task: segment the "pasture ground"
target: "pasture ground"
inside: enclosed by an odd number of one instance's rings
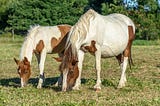
[[[127,79],[128,81],[126,87],[119,89],[116,88],[118,84],[120,76],[120,71],[118,63],[115,58],[102,59],[102,69],[101,73],[102,85],[102,91],[96,92],[92,89],[96,81],[96,73],[94,69],[94,57],[86,53],[83,67],[82,78],[82,82],[81,89],[78,91],[60,92],[59,88],[52,85],[55,83],[60,72],[58,70],[59,63],[56,62],[52,57],[57,55],[55,54],[47,55],[45,66],[45,75],[46,79],[44,85],[42,89],[37,89],[36,87],[38,79],[39,72],[35,56],[33,56],[32,67],[32,74],[28,86],[24,88],[20,88],[20,80],[16,70],[16,65],[13,59],[14,57],[19,58],[19,54],[21,46],[23,39],[22,37],[15,37],[14,41],[9,37],[0,37],[0,106],[160,106],[160,46],[156,45],[151,45],[155,43],[149,44],[145,42],[143,46],[137,45],[135,44],[132,49],[132,55],[134,63],[131,70],[127,67]]]

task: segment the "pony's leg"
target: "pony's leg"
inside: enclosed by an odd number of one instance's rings
[[[46,52],[44,51],[42,51],[40,55],[40,60],[39,64],[40,74],[39,80],[37,88],[42,88],[42,86],[44,79],[44,64],[46,57]]]
[[[96,62],[95,65],[97,66],[95,66],[97,74],[97,78],[96,85],[94,87],[95,90],[101,90],[101,80],[100,76],[101,66],[101,52],[98,48],[98,46],[95,47],[97,47],[97,51],[95,53]],[[99,48],[100,48],[100,47],[99,46]]]
[[[123,63],[120,64],[121,69],[122,73],[121,71],[121,76],[118,86],[118,88],[120,88],[124,87],[127,80],[126,79],[126,73],[125,72],[127,67],[128,61],[128,57],[124,57]]]
[[[56,87],[61,87],[62,83],[62,78],[63,80],[62,75],[64,74],[62,74],[58,77],[58,81],[54,84]]]
[[[71,89],[77,90],[81,89],[79,88],[81,84],[81,76],[82,68],[84,57],[84,52],[81,50],[79,50],[78,53],[78,63],[79,75],[73,88]]]
[[[63,80],[62,75],[61,73],[60,75],[57,82],[56,81],[55,86],[61,87],[62,83],[62,78]],[[60,52],[62,53],[58,53],[58,56],[62,58],[64,53],[65,52]]]

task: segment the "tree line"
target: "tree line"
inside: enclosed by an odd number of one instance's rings
[[[1,7],[0,8],[0,33],[10,32],[14,32],[16,34],[25,35],[27,31],[30,27],[32,25],[36,25],[51,26],[61,24],[67,24],[74,25],[78,20],[82,14],[83,14],[90,8],[94,9],[94,10],[103,15],[107,15],[113,13],[121,13],[126,15],[130,17],[134,22],[136,26],[136,39],[151,40],[153,40],[160,39],[160,6],[159,6],[157,1],[155,0],[138,0],[138,6],[137,8],[133,7],[130,7],[126,8],[123,3],[123,0],[1,0],[0,3]]]

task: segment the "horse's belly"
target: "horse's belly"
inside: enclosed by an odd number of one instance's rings
[[[104,45],[100,48],[102,48],[101,51],[101,56],[102,58],[106,58],[116,56],[123,52],[126,47],[127,46],[120,46],[122,47],[117,46],[117,47],[105,45]]]

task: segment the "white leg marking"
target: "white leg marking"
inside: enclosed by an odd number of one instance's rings
[[[62,83],[62,75],[60,75],[57,82],[56,81],[55,86],[61,87]]]
[[[25,83],[24,85],[23,78],[21,78],[21,87],[24,87]]]
[[[94,89],[99,90],[101,90],[101,80],[100,76],[101,68],[101,52],[98,48],[98,47],[101,48],[99,46],[95,46],[97,47],[97,52],[96,50],[95,55],[96,61],[95,66],[97,74],[97,78],[96,85],[95,84]]]
[[[43,76],[44,76],[44,64],[46,57],[46,52],[43,50],[40,57],[39,70],[40,68],[40,75],[38,84],[37,88],[42,88],[42,84],[43,84],[44,77],[40,77]]]
[[[82,68],[84,57],[84,52],[80,50],[78,52],[78,60],[79,62],[78,63],[79,75],[76,81],[75,86],[71,89],[75,90],[79,90],[81,88],[79,88],[81,84],[81,76]]]
[[[66,69],[63,73],[63,78],[62,87],[62,91],[66,91],[67,89],[67,77],[68,71]]]
[[[122,70],[121,75],[121,77],[119,83],[118,88],[120,88],[124,87],[127,80],[126,79],[126,73],[125,72],[127,67],[128,61],[128,57],[124,57],[124,60],[120,67],[121,67],[121,72]]]

